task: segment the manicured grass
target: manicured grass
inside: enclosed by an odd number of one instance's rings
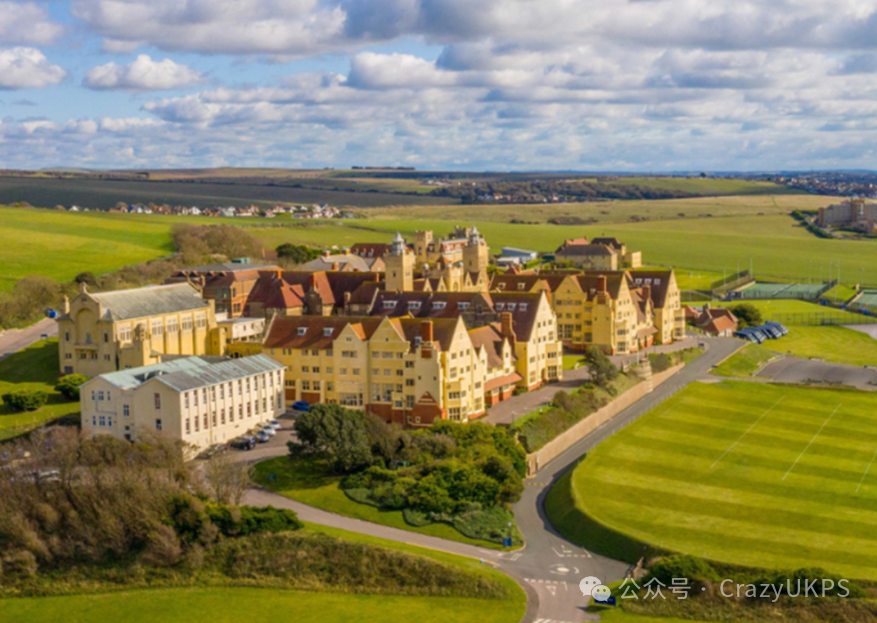
[[[836,319],[841,322],[849,324],[861,323],[864,318],[861,314],[851,312],[828,306],[824,306],[805,301],[790,299],[747,300],[739,302],[753,305],[761,311],[764,320],[776,320],[788,325],[811,324],[820,325],[823,319]],[[726,303],[715,303],[719,306],[733,307],[738,301]]]
[[[90,623],[100,621],[125,621],[131,623],[236,623],[253,619],[255,613],[260,621],[294,621],[298,623],[347,623],[351,621],[368,621],[372,623],[397,623],[401,621],[416,621],[420,623],[446,623],[450,621],[479,621],[483,623],[517,623],[523,614],[523,596],[517,600],[483,600],[467,598],[409,597],[334,594],[251,588],[186,588],[182,589],[129,591],[105,594],[13,599],[0,600],[0,620],[36,623]]]
[[[356,502],[347,497],[339,487],[341,477],[326,476],[320,468],[316,467],[309,461],[299,460],[294,461],[287,457],[279,457],[255,464],[255,479],[259,484],[280,494],[303,503],[335,513],[400,529],[492,549],[504,549],[499,545],[486,541],[468,538],[451,526],[443,523],[436,523],[421,527],[412,526],[405,522],[401,511],[389,511]],[[269,480],[268,475],[276,475],[276,480]]]
[[[821,296],[829,301],[843,303],[848,301],[859,292],[851,287],[844,285],[836,285]]]
[[[718,384],[692,384],[595,448],[571,474],[572,492],[551,492],[546,507],[556,526],[570,538],[591,549],[634,557],[641,551],[636,541],[713,560],[755,567],[790,569],[820,567],[850,578],[877,579],[877,472],[871,464],[877,449],[877,420],[872,393],[726,381]]]
[[[35,428],[45,422],[79,411],[80,403],[68,401],[53,389],[58,375],[58,349],[57,338],[38,342],[23,350],[0,361],[0,395],[19,389],[39,389],[49,393],[48,404],[36,411],[21,413],[11,411],[4,405],[0,403],[0,440],[16,436]]]
[[[585,364],[581,354],[571,354],[569,355],[563,355],[563,370],[571,370],[576,369],[577,366],[580,367]]]
[[[767,348],[800,357],[809,358],[819,358],[830,362],[854,365],[877,365],[877,341],[866,334],[846,327],[830,326],[788,326],[789,334],[781,338],[763,343]]]
[[[716,272],[697,270],[680,269],[676,271],[676,278],[677,284],[680,290],[697,290],[710,291],[712,284],[729,276],[724,275],[720,272]]]
[[[750,343],[739,350],[711,371],[711,373],[719,376],[732,377],[750,377],[759,367],[772,358],[777,357],[777,353],[764,346],[758,344]]]

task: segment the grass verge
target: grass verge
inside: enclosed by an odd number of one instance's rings
[[[718,376],[731,377],[748,377],[753,375],[756,370],[770,359],[778,356],[777,353],[759,344],[750,343],[745,346],[723,362],[714,368],[711,373]]]

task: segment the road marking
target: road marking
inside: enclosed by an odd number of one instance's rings
[[[556,594],[556,586],[554,585],[548,585],[550,586],[546,586],[546,588],[552,596],[555,596]]]
[[[874,461],[877,456],[877,448],[875,448],[875,451],[857,487],[855,493],[858,493],[864,481],[867,476],[872,465]]]
[[[722,455],[710,466],[710,471],[752,430],[762,421],[764,417],[778,405],[785,397],[785,393],[758,418],[732,445],[728,447]]]
[[[842,403],[840,403],[824,422],[798,457],[783,477],[781,481],[785,481],[786,478],[791,472],[825,427],[839,409]]]

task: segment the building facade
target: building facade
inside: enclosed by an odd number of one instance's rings
[[[247,300],[258,279],[260,271],[277,270],[277,266],[230,262],[177,270],[166,280],[164,284],[190,283],[200,290],[202,298],[215,301],[214,309],[217,314],[227,314],[230,319],[243,316]]]
[[[62,314],[58,317],[60,370],[62,374],[76,373],[91,377],[127,368],[136,368],[157,363],[166,355],[210,355],[210,334],[217,326],[213,301],[202,299],[197,289],[188,283],[175,284],[101,293],[89,293],[83,283],[79,294],[71,302],[65,298]]]
[[[215,443],[225,443],[266,421],[277,417],[285,411],[283,392],[283,365],[263,355],[237,359],[218,357],[180,357],[158,364],[102,374],[88,381],[80,389],[83,432],[88,435],[107,434],[119,439],[134,441],[143,430],[154,431],[184,442],[192,454]]]

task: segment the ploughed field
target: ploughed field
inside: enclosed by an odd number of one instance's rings
[[[607,547],[637,552],[630,539],[662,548],[744,566],[788,569],[820,567],[851,578],[877,579],[877,398],[874,394],[849,390],[818,389],[727,381],[716,384],[694,383],[597,447],[572,473],[572,508],[558,505],[562,490],[547,502],[550,515],[564,533],[597,551]],[[615,531],[605,542],[588,542],[589,530],[577,530],[571,518],[578,512]]]

